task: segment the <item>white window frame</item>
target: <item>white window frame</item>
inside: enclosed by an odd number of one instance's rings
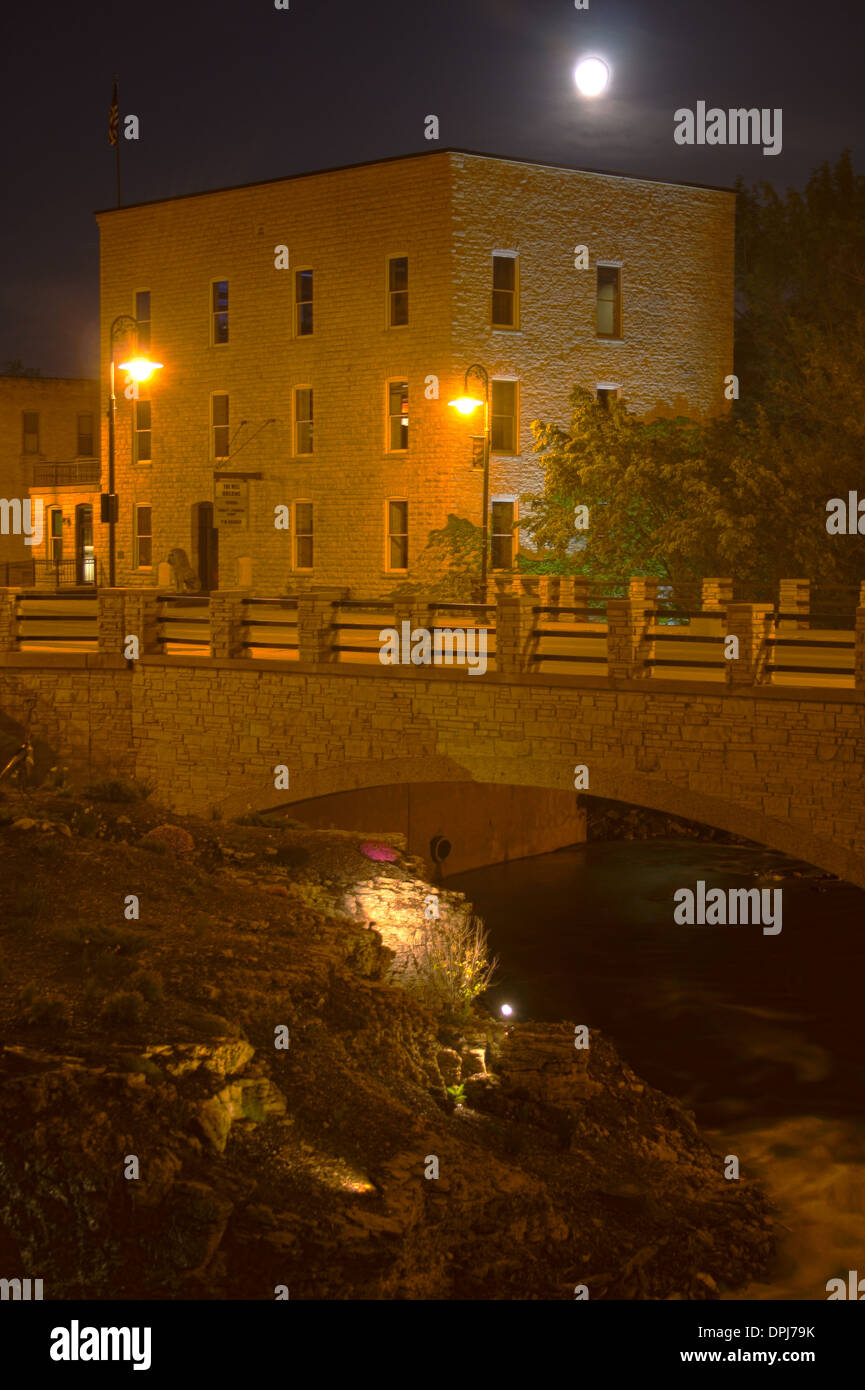
[[[292,530],[292,570],[299,573],[313,573],[315,564],[315,504],[312,498],[298,498],[293,501],[291,514]],[[303,533],[304,537],[312,534],[313,560],[312,566],[302,567],[298,564],[298,546],[297,509],[298,505],[309,505],[312,509],[312,531]]]
[[[407,329],[411,323],[410,290],[411,257],[407,251],[389,252],[385,259],[385,325],[389,330],[398,331]],[[407,263],[407,282],[409,287],[405,292],[409,297],[409,308],[407,322],[403,324],[392,324],[391,319],[391,294],[399,292],[390,290],[390,263],[395,260],[405,259]]]
[[[210,392],[209,407],[209,419],[210,453],[211,460],[217,462],[226,461],[230,456],[231,436],[230,431],[231,427],[230,392],[219,390]],[[216,397],[226,397],[228,401],[228,424],[224,426],[218,426],[214,424],[213,411],[213,402]],[[225,454],[217,454],[216,447],[215,432],[217,428],[225,428],[228,432],[228,439],[227,448],[229,452]]]
[[[385,548],[384,563],[385,572],[389,574],[404,575],[409,571],[409,499],[403,496],[387,497],[384,503],[384,544]],[[404,567],[395,567],[390,564],[391,535],[405,536],[407,562]],[[390,508],[391,503],[403,503],[406,508],[406,533],[392,533],[389,528]]]
[[[292,284],[292,311],[293,337],[300,341],[305,341],[315,337],[316,312],[315,301],[315,268],[307,265],[295,267]],[[297,276],[304,273],[308,273],[312,275],[313,296],[310,302],[312,306],[313,324],[312,332],[308,334],[300,334],[299,329],[299,302],[296,297],[297,291]]]
[[[596,268],[594,292],[594,327],[595,337],[598,341],[615,343],[624,341],[624,281],[623,274],[624,264],[622,260],[608,259],[598,259],[596,263]],[[598,290],[597,271],[604,268],[618,269],[619,273],[618,318],[619,316],[618,334],[614,336],[603,335],[598,332],[597,323]]]
[[[152,571],[153,567],[152,559],[153,553],[153,529],[152,504],[137,504],[133,505],[133,569],[141,571]],[[141,506],[145,506],[151,512],[151,529],[149,537],[151,548],[151,562],[147,565],[141,565],[139,557],[139,542],[138,517]]]
[[[520,445],[520,433],[521,401],[520,378],[514,375],[498,374],[490,379],[489,421],[490,435],[490,452],[491,456],[507,458],[519,457],[521,452]],[[515,447],[513,451],[506,451],[498,450],[494,447],[492,439],[493,404],[493,388],[494,382],[512,382],[516,387],[515,397],[514,438]]]
[[[496,258],[509,259],[515,261],[514,276],[514,322],[510,325],[496,323],[493,318],[494,285],[491,285],[490,298],[490,327],[493,332],[502,332],[511,333],[520,331],[520,253],[514,250],[494,249],[491,254],[491,278],[494,274],[494,268],[492,263]]]
[[[504,495],[500,494],[490,497],[489,533],[490,550],[489,555],[490,573],[508,574],[514,571],[519,547],[518,535],[519,519],[519,497],[511,494]],[[508,569],[495,569],[492,562],[494,535],[503,533],[494,533],[492,527],[493,507],[494,503],[505,503],[513,505],[514,528],[511,534],[513,548],[512,563]]]
[[[315,390],[311,383],[300,383],[292,387],[291,407],[292,425],[292,457],[303,459],[315,457]],[[312,412],[310,422],[312,426],[311,437],[312,449],[305,451],[298,451],[298,425],[307,421],[300,421],[297,414],[298,396],[299,391],[309,391],[311,395],[311,408]]]
[[[231,343],[230,308],[231,299],[230,284],[230,276],[220,274],[211,278],[209,286],[209,339],[211,347],[222,348],[228,347]],[[228,285],[228,301],[229,307],[226,311],[228,318],[228,339],[223,343],[217,342],[215,331],[215,320],[217,312],[214,308],[214,298],[213,291],[215,286],[223,282]]]
[[[392,418],[390,410],[390,387],[396,383],[405,383],[407,397],[409,381],[408,373],[401,375],[394,375],[388,378],[385,384],[385,452],[390,455],[402,456],[409,452],[408,444],[405,448],[391,448],[391,424]],[[409,442],[411,438],[411,414],[409,406],[407,427]]]

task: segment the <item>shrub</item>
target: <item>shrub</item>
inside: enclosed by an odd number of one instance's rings
[[[142,995],[135,991],[119,991],[107,997],[104,1002],[100,1012],[102,1017],[106,1022],[121,1024],[134,1024],[140,1022],[146,1009],[146,1002]]]
[[[148,848],[154,844],[164,845],[166,849],[176,854],[188,854],[195,850],[195,842],[189,832],[178,826],[165,824],[154,828],[147,833],[141,842],[143,846]]]
[[[404,979],[405,986],[427,1006],[451,1019],[463,1019],[468,1015],[470,1003],[491,984],[498,962],[496,958],[490,959],[488,951],[488,934],[481,919],[473,916],[469,919],[461,918],[432,920],[424,923],[408,952],[409,966]]]
[[[138,992],[148,1003],[153,1004],[161,1002],[164,997],[164,980],[160,973],[153,971],[139,970],[134,973],[129,982],[131,989]]]
[[[149,782],[126,781],[122,778],[117,777],[101,782],[94,782],[92,786],[84,788],[84,795],[90,797],[92,801],[110,801],[119,802],[146,801],[153,790],[153,784]]]
[[[20,996],[22,1007],[20,1017],[22,1022],[30,1026],[43,1027],[62,1027],[68,1023],[68,1010],[65,1002],[61,997],[50,995],[37,995],[36,987],[31,984],[23,989]]]

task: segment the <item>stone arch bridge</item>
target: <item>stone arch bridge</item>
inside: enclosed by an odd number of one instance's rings
[[[759,605],[727,603],[694,619],[676,639],[690,644],[679,668],[647,654],[653,643],[651,596],[609,601],[601,633],[580,622],[577,604],[547,610],[535,596],[502,596],[486,610],[492,657],[483,675],[458,666],[384,666],[371,659],[382,624],[407,620],[399,608],[382,617],[382,604],[354,605],[327,594],[267,603],[244,594],[216,594],[196,602],[149,592],[101,592],[96,626],[78,650],[50,648],[43,627],[28,641],[20,599],[7,591],[0,621],[0,709],[19,719],[35,696],[34,730],[68,760],[99,775],[129,776],[150,781],[157,799],[178,811],[229,816],[378,788],[465,784],[491,789],[484,815],[542,793],[566,821],[576,805],[575,767],[588,769],[588,792],[686,817],[756,840],[865,886],[865,607],[859,607],[849,641],[851,661],[822,684],[809,684],[804,674],[777,685],[761,666],[783,622]],[[718,644],[732,630],[741,638],[739,662],[725,665]],[[137,659],[120,655],[129,632],[142,638]],[[287,768],[289,786],[276,789],[277,768]],[[194,635],[183,646],[183,622]]]

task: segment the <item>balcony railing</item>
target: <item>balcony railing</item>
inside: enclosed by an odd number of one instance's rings
[[[100,483],[101,472],[99,460],[84,460],[80,461],[59,463],[37,463],[33,464],[32,484],[33,488],[71,486],[96,485]]]

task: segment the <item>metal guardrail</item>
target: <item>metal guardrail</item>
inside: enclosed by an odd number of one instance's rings
[[[101,478],[101,468],[98,460],[79,461],[56,463],[33,463],[32,468],[32,488],[66,486],[99,485]]]
[[[160,595],[157,610],[157,633],[163,655],[193,654],[191,650],[197,648],[200,655],[210,655],[210,598],[179,595]]]

